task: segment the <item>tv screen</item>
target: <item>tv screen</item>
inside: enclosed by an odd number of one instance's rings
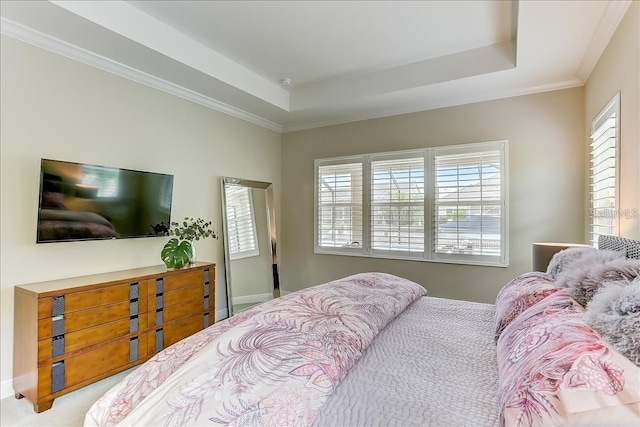
[[[84,240],[132,238],[160,235],[164,226],[170,222],[173,180],[172,175],[53,160],[42,159],[37,232],[37,243]]]

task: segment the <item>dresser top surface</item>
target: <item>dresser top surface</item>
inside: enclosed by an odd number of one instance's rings
[[[131,279],[142,280],[154,277],[175,275],[206,268],[214,268],[216,264],[205,262],[198,262],[193,265],[181,269],[169,270],[163,265],[145,267],[90,275],[59,279],[15,286],[17,292],[35,293],[43,297],[48,296],[47,293],[68,289],[89,287],[93,285],[121,282],[127,281]]]

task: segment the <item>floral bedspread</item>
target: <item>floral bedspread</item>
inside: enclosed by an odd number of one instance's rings
[[[263,304],[212,326],[160,352],[120,382],[95,403],[86,415],[85,425],[163,425],[167,426],[188,425],[310,425],[316,417],[320,408],[379,332],[411,303],[427,293],[424,288],[405,279],[382,273],[364,273],[290,294]]]
[[[567,290],[562,289],[550,295],[525,311],[504,329],[497,342],[501,414],[501,426],[590,425],[640,425],[640,377],[638,367],[608,346],[583,320],[583,310],[570,296]]]

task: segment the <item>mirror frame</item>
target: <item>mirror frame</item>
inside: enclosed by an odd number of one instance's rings
[[[274,252],[274,240],[277,245],[277,238],[275,216],[275,211],[273,205],[273,184],[268,182],[256,181],[249,180],[231,177],[221,177],[222,222],[225,258],[225,275],[227,298],[228,317],[233,316],[232,292],[231,288],[232,286],[231,263],[228,234],[227,213],[226,188],[226,184],[232,184],[238,186],[254,189],[261,189],[265,190],[265,194],[266,204],[265,209],[267,224],[267,232],[271,239],[271,244],[269,244],[269,255],[273,265],[278,265],[278,261],[277,256]],[[275,271],[271,271],[271,289],[273,293],[276,286],[274,275]]]

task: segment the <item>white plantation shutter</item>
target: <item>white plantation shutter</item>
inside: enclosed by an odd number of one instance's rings
[[[372,158],[371,165],[371,249],[375,252],[376,250],[387,251],[424,252],[424,214],[425,190],[424,172],[425,166],[424,153],[419,153],[418,157],[398,158],[379,160]]]
[[[226,204],[227,214],[229,250],[231,259],[239,259],[259,255],[254,212],[250,188],[230,185],[226,189]]]
[[[504,194],[503,189],[503,153],[499,143],[489,148],[486,144],[481,151],[465,149],[435,149],[434,248],[435,254],[452,254],[494,257],[500,257],[502,253],[502,218]]]
[[[590,238],[592,245],[597,247],[598,235],[617,235],[617,213],[616,209],[617,195],[617,149],[619,114],[619,94],[614,98],[593,122],[591,128],[590,175]]]
[[[315,232],[315,253],[321,253],[501,266],[508,266],[507,141],[500,141],[365,155],[315,160],[315,201],[316,205]]]
[[[317,246],[323,248],[361,248],[363,244],[362,224],[363,200],[363,166],[362,162],[347,161],[336,164],[317,164],[316,195],[317,206],[316,215],[316,230]]]

